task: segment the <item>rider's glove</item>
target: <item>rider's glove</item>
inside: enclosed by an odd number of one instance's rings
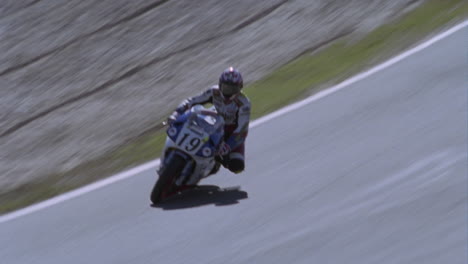
[[[176,109],[175,112],[178,114],[182,114],[187,110],[189,109],[189,103],[186,101],[185,101],[179,105]]]
[[[176,113],[175,111],[174,113],[170,115],[167,119],[166,123],[169,125],[173,125],[171,124],[177,119],[178,115],[177,111]]]
[[[181,105],[179,105],[173,113],[167,119],[165,123],[169,125],[173,125],[171,124],[176,120],[178,116],[184,113],[189,107],[189,106],[188,102],[184,101]]]
[[[226,142],[222,142],[218,151],[218,154],[222,156],[224,156],[230,153],[231,152],[231,148],[230,147]]]

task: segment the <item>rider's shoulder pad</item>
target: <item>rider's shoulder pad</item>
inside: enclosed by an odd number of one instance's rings
[[[242,93],[240,93],[237,97],[236,99],[238,100],[241,106],[249,106],[249,108],[251,104],[249,99]]]

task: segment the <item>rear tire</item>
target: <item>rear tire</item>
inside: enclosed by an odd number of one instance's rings
[[[179,177],[184,167],[186,162],[184,158],[183,158],[178,155],[172,155],[171,159],[168,164],[166,164],[152,190],[150,198],[153,204],[156,204],[160,202],[165,198],[167,194],[171,193],[174,189],[174,184],[175,180]]]

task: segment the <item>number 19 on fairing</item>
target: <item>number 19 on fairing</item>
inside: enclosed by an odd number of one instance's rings
[[[193,134],[185,133],[181,139],[177,144],[179,146],[190,152],[194,151],[195,150],[199,147],[201,143],[201,139],[197,137],[193,137]]]

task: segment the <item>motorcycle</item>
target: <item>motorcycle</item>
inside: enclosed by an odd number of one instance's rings
[[[195,186],[202,179],[208,177],[218,164],[215,158],[217,154],[224,135],[224,119],[212,108],[206,108],[201,105],[195,105],[180,115],[170,123],[166,132],[167,136],[165,145],[161,159],[161,165],[158,172],[159,177],[154,186],[151,193],[151,200],[153,204],[157,204],[166,198],[176,193],[185,186]]]

